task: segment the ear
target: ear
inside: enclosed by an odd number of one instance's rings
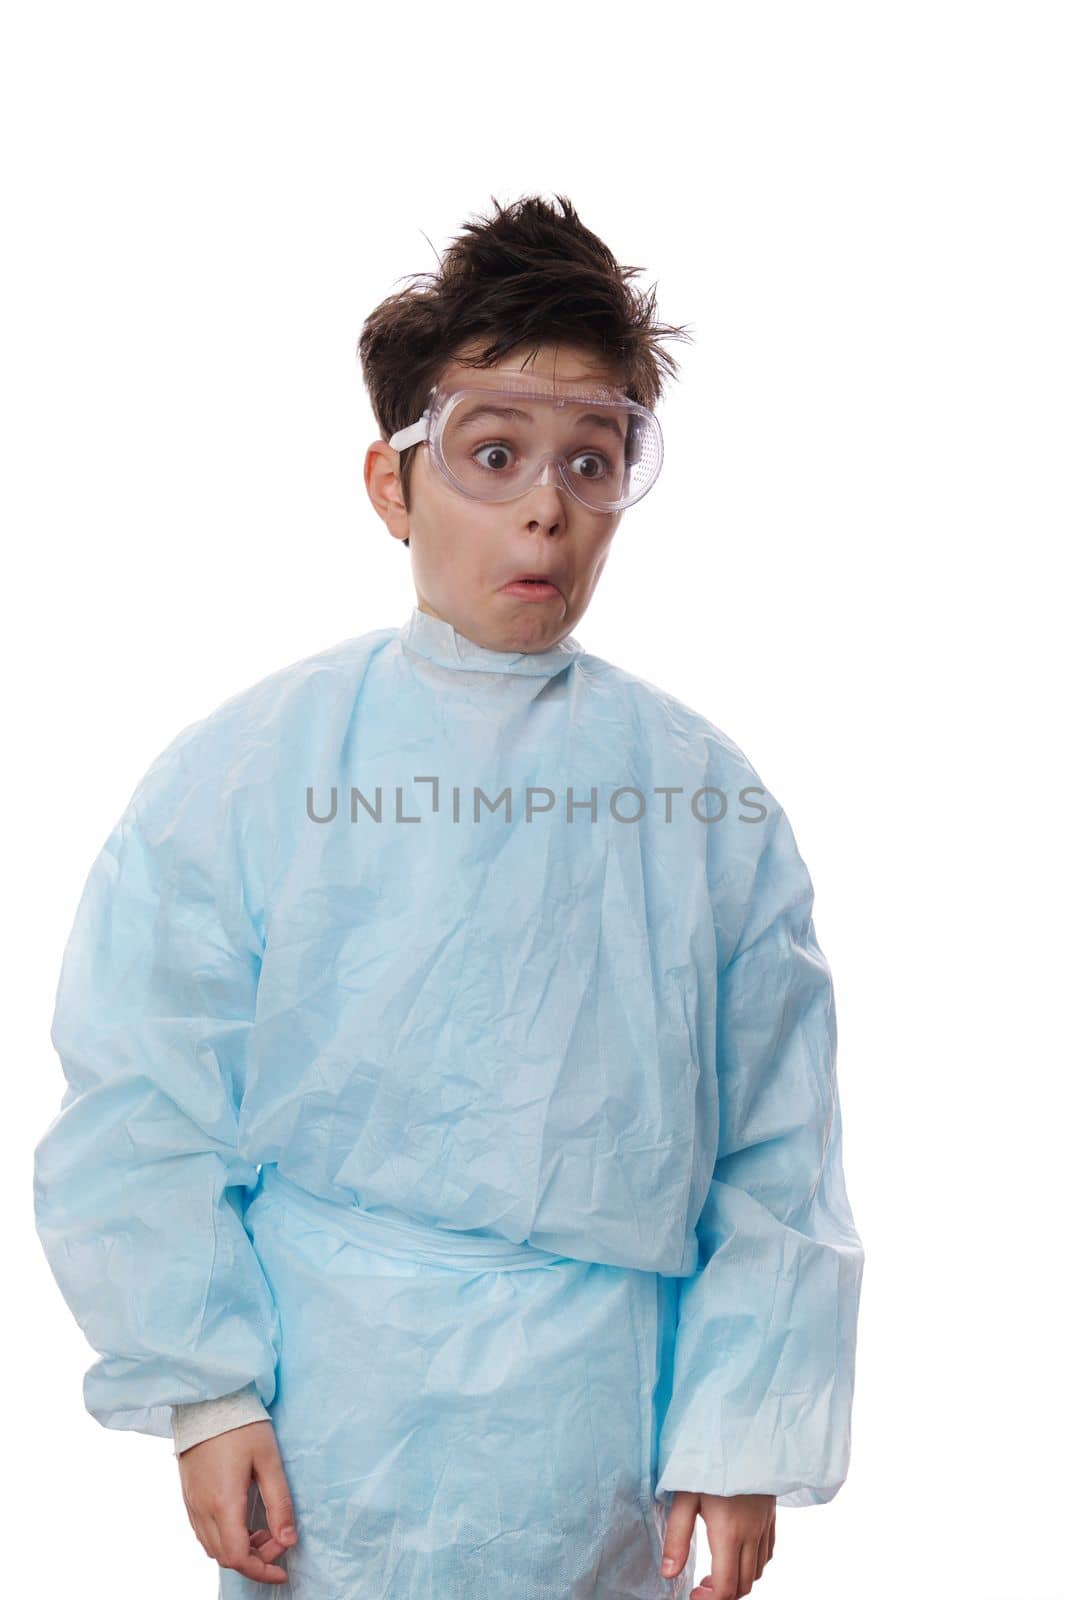
[[[364,463],[364,485],[374,509],[385,523],[392,537],[409,545],[410,525],[409,512],[404,500],[402,482],[400,476],[400,454],[383,439],[377,439],[368,446]]]

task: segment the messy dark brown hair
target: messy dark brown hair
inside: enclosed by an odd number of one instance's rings
[[[505,208],[492,196],[495,215],[474,218],[450,244],[436,272],[406,274],[411,286],[384,299],[365,319],[358,342],[358,353],[374,416],[384,440],[420,416],[428,403],[430,389],[450,360],[481,368],[495,364],[515,347],[559,342],[584,349],[608,360],[621,374],[620,385],[629,398],[651,410],[661,395],[666,376],[677,376],[677,363],[660,345],[666,336],[692,342],[687,327],[656,323],[655,284],[643,294],[628,282],[643,269],[621,266],[606,245],[582,223],[571,201],[557,194],[561,211],[540,196],[525,196]],[[411,478],[416,446],[401,453],[400,478],[405,507],[411,508]],[[487,346],[474,358],[455,353],[473,339]]]

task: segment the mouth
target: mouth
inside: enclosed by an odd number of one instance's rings
[[[502,587],[501,592],[529,600],[546,599],[558,596],[560,592],[554,582],[540,575],[529,574],[510,581]]]

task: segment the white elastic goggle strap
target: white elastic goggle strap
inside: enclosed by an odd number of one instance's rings
[[[423,415],[419,420],[393,434],[389,441],[391,447],[400,451],[413,444],[421,442],[427,438],[428,430],[427,413]]]

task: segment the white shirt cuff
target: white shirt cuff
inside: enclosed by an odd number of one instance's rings
[[[259,1398],[256,1386],[253,1381],[241,1389],[217,1398],[172,1406],[172,1426],[175,1455],[210,1437],[251,1422],[270,1419],[270,1415]]]

